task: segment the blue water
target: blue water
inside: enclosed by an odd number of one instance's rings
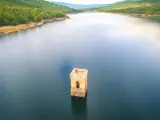
[[[65,21],[50,23],[33,29],[27,30],[1,37],[0,38],[0,120],[83,120],[160,120],[160,47],[160,24],[149,21],[143,19],[130,17],[121,15],[100,13],[83,13],[79,14],[68,15],[72,18]],[[83,68],[87,68],[89,72],[88,81],[88,89],[87,98],[84,100],[74,99],[70,97],[70,79],[69,74],[74,67]]]

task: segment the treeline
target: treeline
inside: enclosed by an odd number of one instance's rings
[[[158,0],[125,0],[127,1],[118,2],[105,7],[98,8],[95,10],[99,11],[108,12],[123,13],[134,14],[139,14],[154,15],[160,15],[160,1]]]
[[[160,6],[156,5],[158,6],[143,7],[134,7],[122,9],[101,9],[98,11],[109,12],[122,13],[135,14],[139,14],[154,15],[160,15]]]
[[[65,14],[62,12],[56,12],[51,10],[47,10],[34,8],[30,8],[14,7],[2,7],[4,8],[0,8],[0,24],[1,26],[8,25],[15,25],[20,24],[27,23],[31,21],[36,22],[41,21],[43,19],[48,19],[56,17],[65,17]]]
[[[56,17],[65,17],[65,14],[62,12],[55,11],[49,10],[39,9],[35,8],[31,8],[23,7],[25,8],[19,7],[2,7],[4,8],[0,8],[0,24],[1,26],[6,25],[14,25],[26,23],[31,21],[36,22],[41,21],[43,19],[48,19]]]
[[[0,0],[0,4],[2,5],[3,3],[3,6],[7,6],[9,5],[13,6],[16,5],[28,7],[35,8],[36,8],[51,9],[55,11],[58,11],[56,10],[63,12],[71,12],[75,9],[73,9],[63,6],[54,4],[45,0]]]

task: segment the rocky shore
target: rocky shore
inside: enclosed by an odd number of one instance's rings
[[[101,12],[104,13],[109,13],[118,14],[125,15],[129,16],[134,17],[142,18],[150,20],[157,22],[159,22],[160,24],[160,15],[156,14],[131,14],[127,13],[113,12]]]
[[[132,16],[135,17],[142,18],[150,20],[157,22],[160,22],[160,15],[149,14],[145,15],[147,14],[125,14],[121,13],[124,15]]]
[[[19,32],[19,31],[27,29],[32,28],[43,25],[43,24],[51,22],[60,21],[64,20],[69,19],[68,15],[67,17],[55,18],[51,19],[43,20],[40,22],[31,22],[26,24],[22,24],[9,26],[4,26],[0,27],[0,36],[5,35],[10,33]]]

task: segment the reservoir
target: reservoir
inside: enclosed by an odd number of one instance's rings
[[[74,120],[160,120],[160,37],[160,24],[155,22],[150,21],[143,19],[122,15],[106,13],[80,13],[78,14],[70,14],[70,19],[64,21],[49,23],[36,28],[15,33],[0,37],[0,119],[3,120]],[[86,100],[79,100],[71,99],[70,94],[70,73],[73,68],[86,68],[88,71],[88,87]]]

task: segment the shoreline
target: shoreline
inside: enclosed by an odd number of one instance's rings
[[[70,19],[69,16],[65,16],[67,17],[62,17],[49,19],[47,20],[43,20],[39,22],[32,22],[25,24],[14,25],[4,26],[0,27],[0,36],[6,35],[12,33],[18,32],[24,30],[37,27],[47,23],[53,22],[67,20],[65,19]]]
[[[105,13],[119,14],[124,15],[136,16],[141,17],[160,17],[160,15],[154,14],[132,14],[128,13],[116,12],[109,12],[105,11],[107,12],[103,11],[99,11],[97,12]],[[98,11],[94,11],[96,12]]]
[[[135,16],[140,17],[145,17],[143,18],[148,17],[160,17],[160,15],[150,14],[135,14],[123,13],[116,13],[119,14],[132,16],[133,16],[137,17]]]
[[[142,18],[143,19],[152,20],[152,21],[160,23],[160,15],[148,14],[149,15],[143,14],[135,14],[121,13],[117,13],[120,14],[125,15],[133,17]]]
[[[126,15],[127,16],[141,18],[151,20],[155,22],[156,22],[160,23],[160,15],[156,14],[132,14],[128,13],[116,12],[110,12],[104,11],[100,11],[98,12],[105,13],[109,13],[113,14]]]

